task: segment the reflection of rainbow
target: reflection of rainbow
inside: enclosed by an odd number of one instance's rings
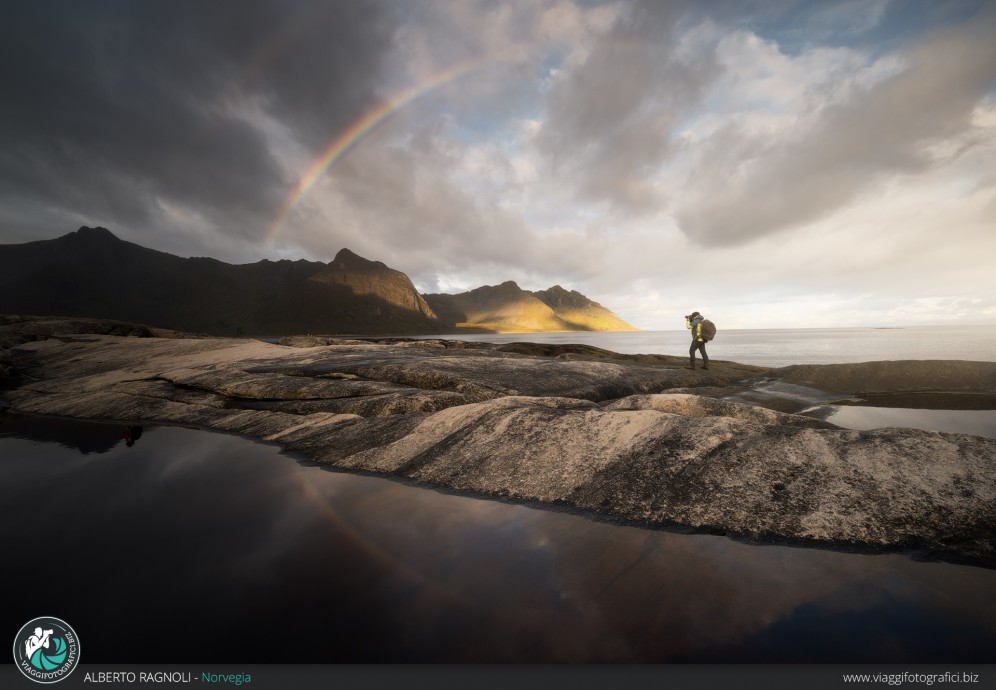
[[[366,483],[367,478],[342,473],[338,479],[331,473],[315,473],[306,471],[301,465],[290,476],[311,504],[333,529],[346,538],[358,549],[394,577],[399,578],[446,602],[460,606],[472,607],[476,602],[458,588],[451,584],[447,586],[435,580],[427,573],[423,573],[402,557],[398,548],[388,548],[383,545],[384,540],[366,533],[350,519],[352,512],[341,512],[329,491],[330,486],[349,488],[358,482]],[[379,491],[392,492],[403,486],[374,477],[373,482],[384,482]],[[402,488],[403,493],[409,488]]]
[[[296,184],[281,210],[269,227],[264,240],[267,244],[273,241],[291,212],[310,191],[321,176],[368,133],[391,115],[418,98],[451,81],[458,79],[491,62],[491,58],[477,59],[458,63],[438,73],[421,83],[401,91],[366,113],[332,140],[325,150],[312,164]]]

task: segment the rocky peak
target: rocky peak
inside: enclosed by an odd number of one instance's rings
[[[387,269],[386,265],[379,261],[371,261],[353,252],[347,248],[342,248],[336,255],[330,265],[334,269],[342,271],[358,271],[381,270]]]
[[[506,281],[498,285],[493,286],[487,285],[471,290],[468,294],[478,297],[500,297],[507,298],[520,296],[526,293],[513,281]]]
[[[74,233],[70,233],[67,237],[91,241],[104,241],[109,240],[120,241],[120,239],[109,230],[101,226],[95,227],[82,226]]]
[[[555,310],[564,308],[581,309],[592,307],[602,308],[602,307],[579,292],[574,290],[569,291],[557,284],[546,290],[532,292],[533,295]]]
[[[357,296],[373,296],[382,300],[387,304],[419,314],[423,317],[434,320],[438,318],[433,311],[417,291],[406,274],[389,267],[380,261],[372,261],[358,255],[347,248],[343,248],[338,252],[333,260],[322,270],[309,278],[312,282],[343,286],[348,288]]]

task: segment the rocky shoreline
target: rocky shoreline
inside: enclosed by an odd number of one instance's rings
[[[773,369],[716,361],[708,372],[684,369],[684,358],[655,355],[622,355],[586,346],[507,345],[431,340],[286,339],[283,345],[240,339],[196,338],[121,322],[0,316],[0,393],[14,412],[200,426],[273,442],[329,468],[386,474],[458,492],[570,507],[590,515],[655,527],[677,527],[755,540],[863,550],[916,551],[927,557],[996,564],[996,440],[976,436],[893,428],[856,432],[792,412],[793,391],[804,389],[834,400],[863,395],[969,395],[977,402],[996,400],[996,362],[886,362]],[[771,395],[752,399],[759,385]]]

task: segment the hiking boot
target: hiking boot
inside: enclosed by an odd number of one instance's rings
[[[693,365],[690,365],[685,367],[687,369],[695,370],[697,368]]]
[[[705,370],[708,370],[709,368],[709,366],[707,365],[703,365],[701,368]]]

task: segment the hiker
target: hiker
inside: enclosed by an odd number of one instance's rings
[[[702,369],[709,370],[709,360],[706,351],[706,340],[703,336],[702,331],[702,325],[705,319],[699,312],[696,311],[691,314],[685,316],[686,320],[686,328],[691,329],[692,339],[689,351],[690,359],[690,364],[688,368],[695,370],[696,350],[700,351],[702,356],[703,362]]]

